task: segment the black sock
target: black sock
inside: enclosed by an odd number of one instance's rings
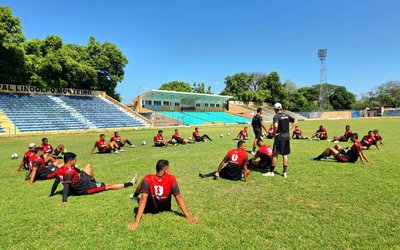
[[[286,173],[287,171],[287,165],[283,165],[283,173]]]
[[[205,135],[207,139],[209,139],[211,141],[213,140],[207,135]]]
[[[257,147],[253,147],[252,151],[255,152],[256,148]]]
[[[128,183],[124,183],[124,189],[126,187],[133,186],[133,183],[131,182],[126,182]]]
[[[275,166],[271,166],[270,171],[270,172],[274,172]]]
[[[316,157],[318,159],[322,159],[324,156],[322,154]]]
[[[202,179],[203,178],[208,177],[214,177],[216,172],[218,171],[215,171],[207,174],[201,174]]]
[[[126,143],[131,146],[132,146],[132,143],[128,140],[126,140]]]

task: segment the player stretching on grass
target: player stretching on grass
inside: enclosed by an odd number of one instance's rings
[[[247,140],[249,139],[247,127],[243,127],[245,128],[239,132],[236,138],[236,139],[243,140]]]
[[[97,146],[98,150],[98,152],[102,154],[103,153],[111,153],[112,151],[117,154],[120,153],[119,150],[120,149],[118,145],[115,141],[109,142],[107,143],[105,140],[105,135],[103,134],[101,134],[99,140],[95,142],[95,143],[89,154],[91,155]]]
[[[268,169],[271,167],[273,156],[273,150],[269,145],[265,144],[262,140],[258,140],[256,144],[260,147],[259,148],[255,156],[251,159],[250,160],[250,166],[259,169]],[[257,158],[260,158],[260,161],[256,161]]]
[[[292,136],[291,138],[294,139],[308,140],[312,140],[308,137],[304,137],[302,134],[302,131],[297,127],[299,126],[295,126],[295,130],[293,131]]]
[[[333,155],[335,159],[339,162],[348,162],[355,163],[359,157],[364,165],[368,160],[362,151],[362,146],[360,142],[358,140],[358,135],[359,134],[355,133],[350,137],[350,139],[353,143],[352,147],[346,152],[343,147],[339,146],[338,144],[333,147],[329,147],[323,151],[320,155],[314,158],[311,158],[311,160],[320,160],[323,158],[329,158],[329,156]]]
[[[110,142],[115,141],[120,149],[120,151],[123,151],[122,147],[127,143],[132,148],[136,147],[127,139],[122,140],[117,131],[115,131],[114,134],[115,135],[111,137]]]
[[[384,145],[383,142],[381,135],[379,133],[378,129],[374,129],[373,132],[376,140],[380,142],[381,145]]]
[[[167,211],[171,211],[171,196],[173,195],[186,218],[191,222],[198,222],[197,218],[190,215],[187,209],[179,189],[178,184],[174,176],[169,174],[170,168],[170,163],[166,160],[159,160],[156,165],[156,174],[149,174],[144,177],[138,186],[134,194],[134,199],[139,201],[138,210],[134,222],[127,227],[131,230],[135,230],[139,224],[143,213],[157,213]],[[137,197],[142,193],[140,199]]]
[[[221,177],[222,178],[236,181],[241,180],[242,176],[244,177],[244,182],[252,182],[252,180],[248,180],[248,175],[250,174],[250,170],[248,168],[249,163],[247,154],[246,149],[246,143],[243,141],[239,141],[237,144],[237,149],[231,149],[220,163],[217,171],[212,172],[207,174],[199,174],[200,178],[213,177],[217,180]]]
[[[200,136],[200,133],[198,127],[195,127],[195,131],[193,133],[193,139],[197,142],[203,141],[204,143],[205,139],[206,138],[211,141],[213,140],[206,134],[204,134]]]
[[[327,130],[322,126],[324,125],[320,125],[318,130],[315,132],[311,138],[312,140],[312,138],[317,137],[317,140],[327,140],[328,138]]]
[[[163,131],[161,130],[159,130],[157,135],[154,136],[154,142],[156,147],[159,147],[168,146],[168,144],[172,141],[170,140],[164,140],[163,137]]]
[[[58,168],[62,166],[62,162],[58,161],[56,161],[52,158],[51,157],[52,162],[53,163],[47,166],[46,167],[47,162],[45,162],[44,157],[44,153],[45,155],[44,149],[40,147],[36,147],[34,152],[36,153],[32,156],[31,156],[29,160],[31,169],[27,175],[27,177],[28,177],[30,173],[30,180],[29,184],[32,185],[37,180],[44,180],[54,178],[47,176],[52,173],[53,173],[58,170]]]
[[[69,192],[76,195],[83,195],[92,194],[103,191],[110,190],[115,190],[132,186],[137,182],[137,175],[135,175],[131,182],[116,184],[97,182],[95,180],[92,166],[90,164],[86,164],[82,169],[78,169],[75,165],[77,161],[77,155],[73,153],[65,153],[64,158],[64,165],[55,172],[47,176],[50,178],[57,177],[52,187],[51,192],[49,196],[53,196],[60,182],[64,183],[63,184],[63,188],[62,203],[59,203],[60,206],[66,205]]]
[[[45,157],[50,156],[56,159],[57,157],[60,153],[64,154],[65,149],[63,144],[58,145],[56,148],[57,149],[53,149],[52,145],[48,143],[48,139],[47,138],[43,138],[42,141],[42,145],[39,146],[44,149],[45,153]]]
[[[379,145],[378,147],[377,141],[374,135],[372,130],[370,130],[367,135],[364,136],[361,141],[362,147],[363,150],[367,150],[371,147],[369,146],[375,145],[378,150],[380,150]]]
[[[346,125],[345,128],[345,132],[343,136],[334,136],[334,138],[330,141],[333,142],[347,142],[352,134],[353,134],[351,129],[349,125]]]
[[[28,146],[28,151],[25,152],[22,160],[16,172],[20,172],[22,168],[26,170],[29,170],[30,166],[29,165],[29,158],[33,156],[35,151],[36,145],[35,143],[30,143]]]
[[[283,157],[283,169],[282,176],[287,179],[287,174],[288,156],[290,153],[290,130],[297,125],[297,119],[290,116],[282,112],[282,105],[279,103],[274,103],[274,110],[276,114],[273,118],[274,136],[274,141],[273,150],[274,152],[272,164],[270,172],[263,174],[263,176],[274,176],[274,170],[277,164],[277,158],[280,153]],[[291,126],[288,125],[292,122]]]

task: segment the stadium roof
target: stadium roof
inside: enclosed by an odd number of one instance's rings
[[[228,96],[209,94],[192,93],[188,92],[167,91],[165,90],[151,90],[141,95],[142,98],[146,98],[165,99],[174,99],[196,101],[202,101],[202,100],[206,101],[223,102],[233,98],[232,96]]]

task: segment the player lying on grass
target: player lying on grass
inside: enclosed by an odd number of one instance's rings
[[[39,146],[44,149],[45,153],[45,158],[48,156],[50,156],[56,159],[57,157],[60,153],[64,154],[65,149],[63,144],[59,144],[56,148],[57,149],[53,149],[52,145],[48,143],[48,139],[47,138],[43,138],[42,141],[42,145]]]
[[[257,140],[257,144],[259,148],[254,156],[250,160],[250,166],[259,169],[268,169],[271,167],[273,155],[273,150],[269,145],[265,144],[262,140]],[[257,161],[256,161],[259,157],[260,159],[261,160]]]
[[[375,145],[378,150],[380,150],[379,145],[378,147],[377,141],[372,130],[370,130],[367,135],[364,136],[361,141],[362,147],[363,150],[367,150],[371,147],[369,146]]]
[[[249,138],[248,132],[248,128],[247,127],[243,127],[245,128],[239,132],[236,138],[236,139],[243,140],[248,140]]]
[[[333,147],[329,147],[323,151],[320,155],[314,158],[311,158],[311,160],[320,160],[323,158],[329,158],[329,156],[333,155],[335,159],[339,162],[348,162],[353,163],[357,161],[359,157],[363,164],[364,164],[369,161],[368,160],[362,151],[362,146],[360,142],[358,140],[358,135],[359,134],[355,133],[350,137],[350,139],[353,143],[353,144],[350,149],[346,152],[342,146],[338,145],[338,144]]]
[[[31,170],[27,175],[26,178],[30,175],[30,180],[29,184],[32,185],[37,180],[44,180],[53,178],[55,177],[49,177],[48,175],[55,172],[60,167],[63,165],[61,161],[57,161],[50,157],[46,158],[52,160],[52,163],[50,165],[46,166],[47,162],[45,161],[44,156],[45,152],[44,149],[40,147],[36,147],[34,152],[36,153],[29,159]]]
[[[167,211],[171,211],[171,196],[173,195],[186,218],[191,222],[198,222],[197,218],[190,215],[186,207],[180,192],[177,181],[173,175],[169,174],[170,168],[170,163],[166,160],[159,160],[156,165],[156,174],[149,174],[144,177],[138,186],[134,194],[135,199],[139,201],[138,210],[134,222],[128,225],[129,230],[133,230],[137,228],[140,222],[143,213],[157,213]],[[137,197],[142,193],[140,199]]]
[[[198,142],[202,142],[200,141],[204,142],[205,141],[205,137],[206,138],[211,141],[213,140],[206,134],[204,134],[200,136],[200,133],[198,127],[196,127],[195,130],[192,135],[193,135],[193,137],[194,141]]]
[[[315,132],[311,138],[312,140],[315,136],[317,139],[318,140],[327,140],[328,138],[327,130],[322,126],[324,125],[320,125],[318,130]]]
[[[178,129],[175,129],[175,133],[172,135],[172,139],[171,142],[175,142],[179,144],[194,143],[194,141],[191,141],[187,139],[182,138],[179,133]]]
[[[64,162],[63,166],[53,173],[47,177],[52,178],[57,177],[53,185],[49,196],[53,196],[60,182],[63,182],[62,202],[58,204],[61,206],[66,204],[69,192],[76,195],[85,195],[97,193],[102,191],[111,190],[115,190],[124,188],[132,186],[137,182],[137,175],[135,175],[132,181],[126,183],[116,184],[97,182],[94,177],[93,167],[89,164],[86,164],[82,169],[78,169],[75,165],[77,161],[77,155],[69,152],[64,154]]]
[[[200,178],[214,177],[217,181],[220,177],[225,179],[237,181],[242,179],[242,175],[244,178],[244,182],[253,182],[247,178],[251,171],[247,168],[249,164],[248,157],[246,150],[246,144],[243,140],[237,142],[237,148],[229,151],[220,163],[217,171],[212,172],[207,174],[199,174]]]
[[[115,131],[114,134],[115,135],[111,137],[110,142],[111,142],[115,141],[118,146],[120,149],[120,151],[123,151],[122,147],[127,143],[127,144],[131,146],[130,147],[134,148],[135,146],[127,139],[122,140],[117,131]]]
[[[168,146],[168,144],[172,141],[170,140],[164,140],[163,137],[163,131],[161,130],[159,130],[157,135],[154,136],[154,143],[156,147],[159,147]]]
[[[330,141],[333,142],[347,142],[352,134],[352,132],[349,125],[346,125],[345,128],[345,132],[343,136],[334,136],[334,138]]]
[[[28,146],[28,150],[25,152],[21,162],[16,171],[16,172],[20,172],[22,170],[20,169],[28,170],[30,169],[29,162],[29,158],[34,155],[35,147],[36,149],[36,144],[34,143],[30,143]]]
[[[373,132],[376,140],[380,142],[381,145],[384,145],[381,135],[379,133],[378,129],[374,129]]]
[[[299,126],[295,126],[295,130],[293,131],[292,136],[291,138],[293,139],[308,140],[312,140],[308,137],[304,137],[302,134],[302,131],[297,127]]]
[[[118,145],[115,141],[109,142],[107,143],[105,140],[105,136],[104,134],[100,134],[100,139],[97,141],[95,143],[89,154],[91,155],[94,151],[97,146],[97,148],[99,153],[109,153],[113,152],[118,154],[120,149]]]

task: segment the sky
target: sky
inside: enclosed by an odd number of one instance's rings
[[[293,81],[298,88],[318,84],[320,80],[320,62],[317,56],[318,49],[328,49],[325,63],[328,83],[343,86],[358,96],[389,80],[400,80],[400,19],[398,15],[400,0],[323,0],[282,0],[278,1],[262,0],[156,0],[149,1],[137,0],[119,0],[115,1],[103,0],[66,0],[62,1],[46,0],[1,0],[0,5],[11,7],[14,16],[20,17],[23,28],[23,32],[27,39],[37,38],[42,39],[49,35],[59,35],[65,43],[86,45],[91,35],[101,42],[108,41],[117,45],[130,62],[125,68],[125,79],[116,87],[123,99],[123,103],[132,103],[132,99],[140,93],[159,88],[164,83],[176,80],[191,83],[202,82],[211,87],[214,93],[219,94],[225,87],[224,80],[226,76],[242,72],[262,72],[267,74],[273,71],[278,72],[282,83],[288,80]]]

